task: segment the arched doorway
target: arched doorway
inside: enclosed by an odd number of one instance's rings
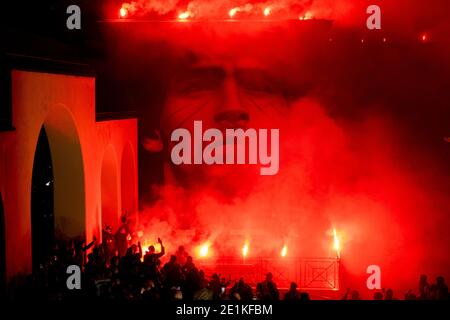
[[[0,298],[4,297],[6,293],[6,248],[5,223],[4,215],[3,202],[2,194],[0,192]]]
[[[54,204],[54,185],[53,168],[49,143],[45,129],[41,128],[36,148],[33,167],[32,180],[31,207],[32,243],[32,260],[33,270],[38,270],[40,263],[44,262],[46,258],[51,252],[55,239]]]
[[[137,208],[136,199],[136,168],[134,159],[135,159],[133,151],[130,143],[127,143],[123,151],[121,165],[121,190],[122,212],[134,216],[135,212]]]
[[[101,173],[101,210],[102,230],[108,225],[114,229],[112,230],[117,230],[119,223],[120,214],[118,176],[118,172],[117,157],[114,149],[110,144],[106,149],[103,157]]]
[[[44,127],[48,138],[53,166],[54,182],[54,201],[55,231],[57,237],[71,238],[85,235],[85,190],[84,169],[81,145],[78,133],[74,119],[69,109],[62,105],[58,105],[51,109],[47,117],[44,122]]]
[[[85,202],[84,171],[80,141],[74,120],[69,110],[64,105],[57,105],[50,109],[48,115],[45,119],[40,131],[36,146],[33,168],[32,181],[31,204],[32,264],[35,271],[40,263],[50,254],[54,244],[59,239],[68,239],[85,235]]]

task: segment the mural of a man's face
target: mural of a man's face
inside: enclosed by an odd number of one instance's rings
[[[186,128],[193,134],[193,121],[202,121],[203,131],[212,128],[217,128],[225,135],[225,129],[246,129],[277,128],[274,120],[281,109],[286,108],[287,103],[282,86],[271,70],[254,56],[249,58],[222,56],[200,57],[185,70],[181,70],[172,79],[163,111],[161,123],[164,135],[168,140],[170,152],[175,143],[169,141],[172,131],[178,128]],[[170,171],[177,181],[189,186],[202,185],[213,185],[227,192],[233,189],[233,193],[237,192],[243,178],[256,178],[259,174],[259,165],[176,165],[171,164]],[[223,150],[236,147],[227,145]]]

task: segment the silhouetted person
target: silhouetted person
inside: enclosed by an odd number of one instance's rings
[[[447,300],[448,298],[448,286],[446,285],[444,277],[440,276],[439,275],[436,279],[436,299],[439,300]]]
[[[384,300],[396,300],[398,299],[394,298],[394,293],[392,289],[387,289],[385,293]]]
[[[291,282],[289,291],[285,293],[284,300],[287,301],[296,301],[300,300],[300,293],[297,289],[298,286],[297,285],[295,282]]]
[[[273,280],[273,274],[269,272],[266,276],[266,280],[262,282],[257,284],[257,295],[260,300],[266,300],[268,301],[279,300],[279,292],[275,283]]]
[[[224,277],[221,278],[221,287],[225,289],[231,284],[231,278],[230,275],[228,280]]]
[[[210,288],[212,291],[214,300],[219,300],[221,296],[222,292],[221,282],[220,277],[217,273],[214,273],[211,278],[211,280],[209,284]]]
[[[360,295],[358,291],[357,290],[353,290],[351,293],[351,300],[360,300]]]
[[[375,292],[373,298],[373,300],[378,300],[376,301],[383,300],[383,294],[380,292]]]
[[[153,245],[152,245],[148,247],[148,251],[144,256],[144,262],[143,262],[146,272],[147,276],[148,276],[155,281],[158,273],[157,267],[158,269],[158,262],[161,257],[164,256],[165,252],[165,248],[163,245],[162,240],[158,237],[158,241],[161,247],[161,252],[159,253],[155,253],[155,249]]]
[[[103,255],[102,256],[101,251],[99,247],[97,246],[95,247],[94,247],[92,251],[93,256],[93,260],[94,259],[98,269],[98,272],[104,272],[106,268],[106,262]]]
[[[108,271],[111,276],[112,279],[115,279],[119,277],[119,268],[120,258],[117,256],[113,256],[110,261],[109,268],[108,266]]]
[[[200,283],[200,287],[194,294],[194,295],[193,299],[198,301],[199,300],[213,300],[214,294],[212,290],[208,287],[208,282],[206,279],[202,279]]]
[[[147,279],[144,283],[144,286],[141,290],[142,300],[148,302],[150,302],[160,300],[160,294],[159,290],[155,284],[151,279]]]
[[[202,278],[203,278],[202,273],[200,273],[193,262],[193,258],[190,256],[188,256],[186,262],[182,268],[182,278],[183,276],[182,290],[184,299],[189,301],[193,300],[195,292],[200,289]]]
[[[112,230],[111,226],[107,225],[102,231],[102,238],[101,249],[103,253],[104,257],[108,264],[113,256],[115,255],[115,246],[114,235],[112,234]]]
[[[177,262],[177,258],[175,255],[171,255],[169,262],[166,263],[163,268],[164,275],[165,279],[163,283],[165,288],[179,287],[181,284],[181,268],[180,266]]]
[[[353,290],[353,292],[349,287],[341,300],[360,300],[360,296],[358,291],[357,290]]]
[[[430,286],[427,280],[427,276],[423,274],[420,276],[419,285],[419,299],[424,300],[426,300],[430,298]]]
[[[185,275],[190,272],[194,269],[195,269],[195,263],[194,265],[192,256],[188,256],[185,263],[182,266],[182,271],[183,275]]]
[[[85,254],[95,243],[96,242],[96,238],[94,235],[93,239],[94,240],[85,246],[82,244],[85,242],[74,240],[73,243],[73,253],[72,257],[74,264],[75,264],[81,267],[84,266]]]
[[[230,292],[230,296],[231,300],[246,301],[252,300],[253,298],[253,293],[252,289],[249,285],[245,283],[243,278],[239,278],[241,279],[231,288]]]
[[[126,254],[126,251],[128,247],[128,240],[131,234],[126,217],[127,216],[122,216],[121,219],[121,225],[115,234],[116,245],[118,252],[119,256],[122,257]]]
[[[305,292],[302,292],[300,295],[300,301],[309,301],[310,299],[309,293]]]
[[[186,263],[188,256],[189,256],[184,247],[185,246],[179,246],[177,252],[174,254],[176,255],[178,264],[179,264],[182,266]]]
[[[405,300],[417,300],[417,298],[415,294],[414,295],[413,290],[410,289],[405,295]]]

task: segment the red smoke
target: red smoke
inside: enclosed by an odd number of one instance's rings
[[[287,24],[257,36],[253,29],[234,24],[216,27],[206,24],[202,26],[183,26],[173,34],[147,29],[131,34],[142,42],[146,32],[151,33],[152,49],[135,54],[143,61],[160,63],[168,56],[175,59],[160,74],[167,76],[185,56],[185,51],[212,56],[226,52],[232,56],[259,56],[296,95],[287,108],[282,108],[266,122],[266,128],[280,128],[280,170],[277,176],[261,177],[243,170],[220,181],[212,181],[196,189],[187,189],[176,185],[151,186],[151,192],[158,200],[145,206],[140,219],[150,242],[159,237],[166,241],[169,252],[174,252],[177,245],[184,245],[192,255],[197,246],[207,242],[211,243],[211,258],[241,254],[244,243],[249,240],[249,255],[278,256],[282,247],[287,244],[289,256],[334,257],[333,227],[338,231],[346,285],[361,289],[365,289],[366,267],[373,264],[380,265],[382,272],[382,286],[400,290],[415,289],[420,273],[428,273],[432,279],[439,274],[450,277],[449,239],[450,211],[448,169],[444,168],[445,159],[438,156],[443,144],[440,128],[444,126],[448,87],[438,70],[448,70],[448,60],[438,61],[445,55],[433,53],[425,59],[411,51],[403,51],[394,45],[392,50],[372,52],[359,47],[360,41],[325,46],[319,39],[328,39],[328,35],[311,33],[306,36],[294,26]],[[380,0],[382,8],[392,15],[387,15],[385,21],[393,34],[413,30],[410,37],[417,41],[417,31],[427,24],[417,24],[421,10],[415,1],[400,1],[397,6]],[[324,9],[320,17],[337,19],[346,15],[353,24],[360,23],[364,29],[365,7],[353,6],[353,1],[285,1],[280,3]],[[160,8],[161,12],[182,11],[200,2],[203,9],[228,7],[228,1],[187,2],[181,7],[174,1],[171,6]],[[243,191],[231,196],[222,189],[232,187]],[[139,47],[122,46],[121,51],[134,50]],[[394,13],[404,13],[396,23]],[[297,93],[312,86],[306,95]],[[150,71],[143,78],[154,76]],[[156,52],[165,58],[155,58]],[[170,32],[178,27],[169,26]],[[352,17],[349,12],[359,12]]]
[[[383,285],[407,290],[409,286],[414,287],[417,276],[422,272],[445,272],[443,265],[430,268],[427,261],[439,261],[448,248],[448,241],[429,242],[438,230],[439,220],[447,225],[448,201],[443,194],[435,193],[429,188],[430,182],[422,184],[420,175],[407,169],[408,159],[401,159],[397,153],[401,146],[393,137],[397,136],[395,125],[386,119],[372,115],[356,124],[340,123],[329,117],[323,107],[315,100],[303,99],[294,103],[286,114],[281,115],[281,139],[280,172],[274,177],[249,178],[241,177],[240,181],[221,181],[214,185],[193,191],[167,186],[158,189],[161,199],[157,204],[143,211],[141,216],[149,218],[147,234],[164,237],[169,243],[170,250],[174,250],[176,245],[183,244],[193,253],[195,246],[207,241],[211,242],[217,256],[237,256],[246,239],[251,242],[251,253],[256,256],[275,256],[286,242],[289,248],[289,255],[295,257],[334,257],[332,227],[338,230],[341,242],[342,263],[350,276],[349,283],[362,289],[365,285],[365,267],[375,263],[383,269]],[[232,199],[219,197],[214,187],[229,184],[251,190],[247,196]]]
[[[265,16],[284,19],[296,19],[300,16],[308,15],[313,18],[320,19],[339,19],[347,16],[352,13],[355,6],[355,2],[343,0],[339,1],[327,0],[271,0],[267,1],[255,0],[244,1],[206,0],[179,1],[179,0],[164,1],[156,0],[138,0],[123,3],[122,8],[126,9],[135,17],[139,17],[156,15],[175,18],[181,12],[190,12],[190,17],[197,19],[228,19],[229,17],[238,18],[261,18]]]

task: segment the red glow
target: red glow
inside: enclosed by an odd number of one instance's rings
[[[289,241],[289,258],[309,256],[338,256],[344,245],[345,257],[349,272],[357,275],[364,266],[379,261],[395,268],[397,261],[404,257],[413,263],[420,258],[421,250],[406,250],[410,239],[420,238],[411,221],[422,221],[419,210],[408,206],[418,203],[426,208],[425,199],[415,197],[422,188],[415,185],[415,174],[397,168],[392,160],[397,144],[391,137],[397,132],[383,116],[363,116],[360,124],[341,122],[327,115],[327,104],[322,105],[313,100],[301,100],[279,115],[280,129],[283,133],[281,149],[282,171],[268,183],[261,180],[256,183],[242,175],[209,180],[193,191],[166,186],[156,190],[165,199],[142,214],[151,218],[156,217],[167,223],[148,223],[165,241],[171,241],[175,245],[181,243],[191,250],[202,244],[186,235],[179,235],[178,229],[198,229],[202,231],[200,242],[211,236],[215,245],[202,251],[210,262],[213,256],[253,257],[268,256],[281,259],[282,243],[279,235],[290,235],[291,230],[302,230],[297,238]],[[205,40],[206,44],[194,40],[201,36],[195,33],[173,37],[176,44],[183,42],[202,53],[203,47],[211,57],[218,51],[231,50],[230,56],[239,57],[247,52],[249,45],[245,36],[229,38],[225,35],[213,44]],[[288,42],[276,52],[268,49],[267,38],[261,38],[261,64],[270,68],[279,58],[287,60],[299,53],[291,50]],[[225,185],[252,191],[248,196],[244,194],[242,202],[225,205],[217,191]],[[287,63],[292,69],[285,76],[286,81],[293,80],[303,67],[294,63]],[[323,226],[330,227],[329,216],[339,221],[336,230],[325,237],[322,231]],[[163,206],[169,207],[177,216],[176,222],[162,212],[167,212]],[[339,42],[332,49],[339,48],[343,40],[338,32],[330,41]],[[362,47],[374,41],[360,45],[362,36],[350,39],[355,45]],[[245,237],[252,240],[252,255],[249,255],[249,246],[244,246]],[[229,15],[239,18],[247,16],[236,9]],[[261,230],[266,234],[273,233],[270,237],[259,237],[253,230]],[[390,255],[399,243],[403,246],[398,255]],[[238,236],[229,236],[229,230],[237,229],[241,232]],[[351,69],[350,59],[345,52],[340,53]],[[275,220],[260,218],[268,216],[273,212],[278,212]],[[409,37],[420,44],[420,32]],[[263,7],[254,12],[262,19]],[[222,17],[227,14],[229,7],[222,10]],[[308,191],[318,189],[320,196]],[[208,201],[204,201],[205,196],[213,195]],[[383,35],[376,41],[383,43]],[[226,28],[239,24],[229,23]],[[316,207],[321,216],[316,217],[316,211]],[[295,183],[291,181],[305,181],[305,183]],[[195,19],[202,17],[196,12]],[[176,233],[176,239],[165,240],[171,238]],[[364,248],[364,255],[358,254]],[[325,193],[325,202],[321,193]],[[271,118],[277,121],[276,115]]]
[[[423,42],[427,42],[429,41],[429,37],[428,34],[424,33],[422,35],[421,33],[420,40]]]
[[[271,13],[271,8],[270,7],[266,7],[264,10],[264,16],[269,16]]]

